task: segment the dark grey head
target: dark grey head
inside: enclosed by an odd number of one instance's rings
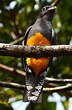
[[[49,19],[47,20],[52,20],[53,17],[55,12],[56,6],[46,6],[42,8],[40,14],[41,17],[45,16]]]

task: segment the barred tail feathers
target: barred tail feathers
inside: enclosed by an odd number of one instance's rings
[[[38,79],[37,79],[31,74],[27,75],[26,78],[26,90],[24,100],[26,102],[32,102],[41,103],[42,101],[42,90],[44,82],[45,77],[47,73],[46,71],[42,73]]]

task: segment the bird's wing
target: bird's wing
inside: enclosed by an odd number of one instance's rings
[[[26,58],[23,58],[23,66],[26,72],[25,80],[26,88],[24,99],[24,101],[28,101],[29,100],[28,97],[29,97],[32,90],[34,86],[35,82],[35,78],[33,73],[30,67],[28,66],[27,66],[26,62]],[[27,30],[24,36],[24,38],[22,42],[23,47],[25,45],[26,45],[27,38],[30,31],[32,27],[31,25]]]
[[[32,27],[31,25],[30,27],[28,27],[27,31],[25,33],[24,38],[22,42],[23,47],[25,45],[26,45],[27,38],[30,31]],[[26,62],[24,57],[22,60],[22,61],[24,69],[26,68]]]

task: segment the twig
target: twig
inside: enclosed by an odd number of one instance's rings
[[[19,38],[14,41],[9,43],[9,44],[13,45],[16,44],[24,39],[25,38],[21,37]]]
[[[47,83],[59,83],[57,84],[61,83],[59,84],[64,83],[62,84],[68,83],[72,83],[72,79],[59,79],[46,77],[45,80]]]
[[[0,70],[10,72],[8,73],[16,74],[21,76],[25,76],[27,74],[23,71],[18,69],[15,69],[11,67],[7,66],[3,64],[0,64]],[[45,80],[46,84],[49,83],[47,84],[52,83],[60,84],[58,83],[62,84],[61,83],[65,84],[68,83],[72,83],[72,79],[59,79],[46,77]]]
[[[17,84],[17,83],[5,82],[0,82],[0,87],[4,87],[11,88],[19,89],[23,90],[25,87],[25,85]]]
[[[62,45],[48,46],[28,46],[14,45],[0,43],[0,55],[5,56],[20,57],[37,57],[35,58],[42,57],[47,57],[52,56],[50,57],[55,56],[61,56],[65,55],[68,56],[72,55],[72,45]]]
[[[12,38],[12,39],[16,40],[17,38],[17,37],[14,32],[10,32],[9,34]]]
[[[57,0],[50,5],[52,6],[57,6],[61,1],[62,0]]]
[[[49,91],[47,92],[59,92],[57,91],[67,90],[67,91],[71,89],[72,89],[72,84],[68,84],[64,86],[61,86],[53,88],[43,88],[43,91],[45,92]]]
[[[10,73],[19,75],[24,76],[25,76],[26,73],[25,72],[18,69],[15,69],[11,67],[7,66],[3,64],[0,64],[0,70],[2,70]]]
[[[55,92],[61,93],[66,96],[68,97],[72,97],[72,92],[68,90],[69,91],[65,90],[57,91],[52,91],[51,89],[50,93]],[[57,84],[53,83],[49,83],[45,82],[44,84],[44,88],[48,88],[46,87],[53,89],[51,88],[62,87]],[[48,92],[49,92],[49,91],[48,90]]]
[[[64,90],[68,90],[67,91],[71,89],[72,89],[72,84],[68,84],[64,86],[62,86],[51,88],[43,88],[43,91],[46,92],[56,92]],[[22,85],[17,83],[5,82],[0,82],[0,86],[3,87],[13,88],[23,90],[25,89],[25,85]]]

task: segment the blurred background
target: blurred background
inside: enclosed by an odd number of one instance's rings
[[[17,39],[21,38],[22,40],[27,28],[34,23],[39,14],[41,7],[45,6],[46,5],[50,4],[55,0],[0,0],[0,43],[11,43]],[[22,99],[23,93],[23,91],[15,89],[11,89],[3,87],[0,87],[0,110],[26,110],[24,109],[31,110],[68,110],[72,110],[72,91],[70,90],[57,93],[58,92],[52,93],[43,93],[43,103],[41,104],[23,103]],[[72,0],[62,0],[62,1],[58,6],[56,11],[55,16],[53,20],[53,26],[55,31],[57,35],[57,38],[58,44],[72,44]],[[48,72],[48,77],[59,78],[72,78],[72,56],[63,56],[55,58],[54,59],[50,67],[49,74]],[[12,74],[4,69],[0,67],[0,81],[12,82],[22,84],[24,84],[24,78],[19,76],[15,74]],[[13,67],[15,69],[19,68],[17,69],[23,70],[21,58],[17,58],[5,56],[0,56],[0,63],[9,67]],[[19,44],[21,44],[21,42],[16,43]]]

